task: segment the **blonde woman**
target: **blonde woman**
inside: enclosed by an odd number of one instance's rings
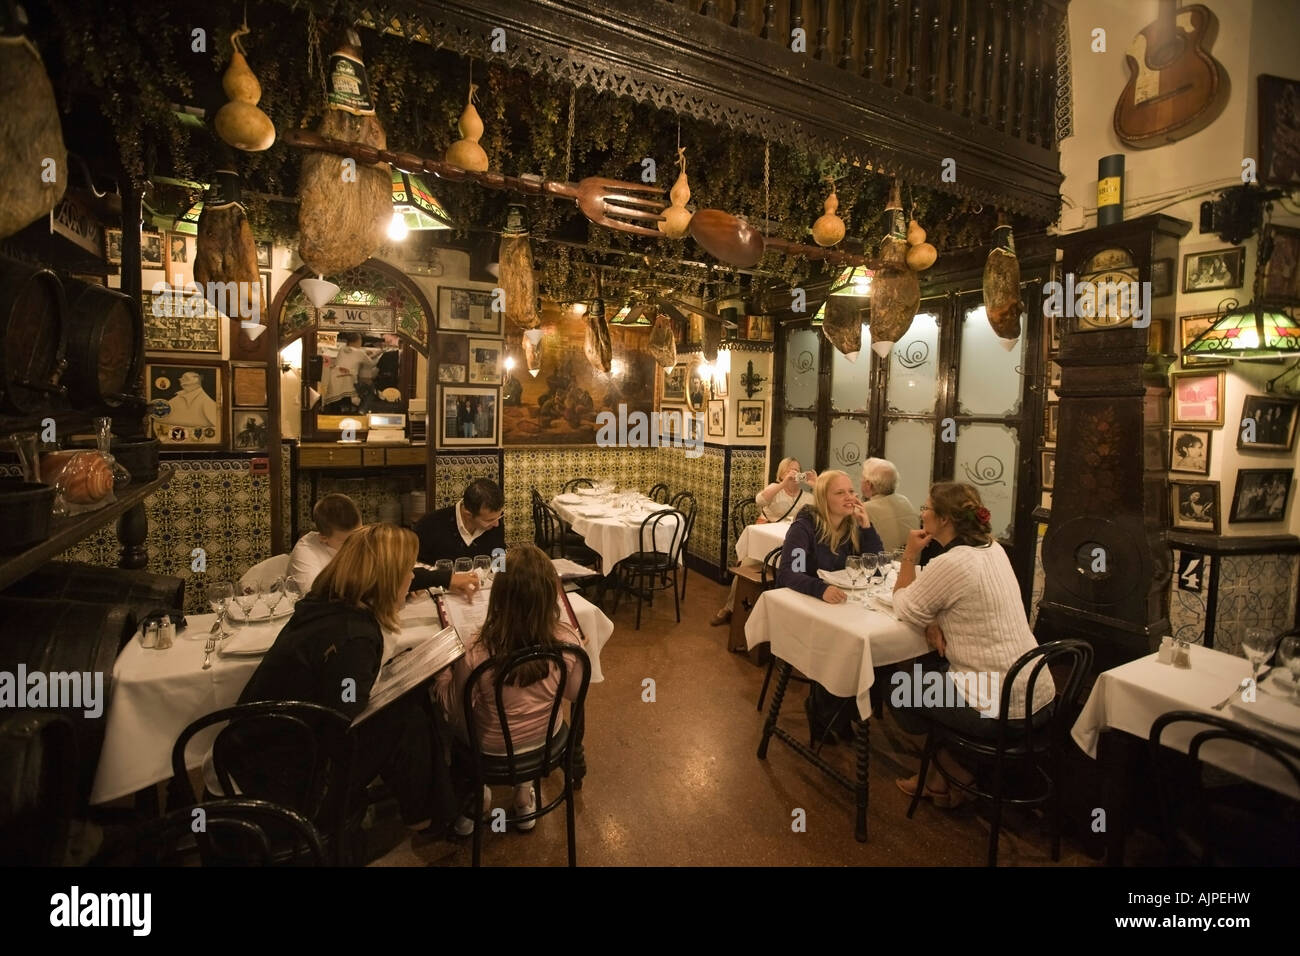
[[[321,571],[241,694],[240,703],[283,700],[316,702],[353,718],[365,709],[382,663],[383,629],[399,630],[399,613],[405,601],[419,544],[415,533],[388,523],[363,526],[344,539],[334,559]],[[359,736],[354,802],[375,777],[381,775],[396,796],[403,820],[413,829],[451,822],[457,807],[439,749],[426,694],[408,694],[372,716],[352,731]],[[289,783],[280,778],[302,764],[297,755],[280,753],[284,745],[273,737],[255,740],[244,734],[242,751],[256,754],[256,764],[234,774],[245,794],[265,794]]]

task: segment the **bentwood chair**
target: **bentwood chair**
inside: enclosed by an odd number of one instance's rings
[[[289,860],[314,866],[324,866],[327,858],[319,833],[309,820],[299,813],[266,801],[240,798],[215,800],[174,810],[159,819],[147,821],[131,831],[121,843],[105,848],[93,862],[94,866],[178,866],[190,864],[196,859],[202,866],[271,866]],[[294,851],[287,856],[280,848],[287,841]]]
[[[563,484],[561,493],[572,493],[581,488],[594,488],[595,486],[593,479],[584,477],[579,477],[568,480]]]
[[[683,534],[682,549],[683,562],[681,569],[681,599],[686,597],[686,583],[688,571],[685,561],[697,514],[697,504],[695,496],[689,491],[684,490],[673,496],[670,506],[685,515],[685,529]]]
[[[778,546],[767,553],[763,561],[760,578],[761,589],[765,591],[776,588],[776,574],[779,567],[783,546]],[[764,704],[777,659],[773,654],[769,659],[757,706],[759,713],[763,711]],[[812,684],[807,677],[791,673],[791,680],[806,684]]]
[[[1187,710],[1165,713],[1155,720],[1149,734],[1150,752],[1157,785],[1168,865],[1183,864],[1189,859],[1199,865],[1250,865],[1293,866],[1300,855],[1300,802],[1203,761],[1203,752],[1226,754],[1235,749],[1255,771],[1280,767],[1282,780],[1289,778],[1300,791],[1300,747],[1260,732],[1218,714]],[[1172,727],[1184,724],[1195,725],[1185,754],[1161,740]]]
[[[649,489],[648,497],[657,503],[668,505],[670,496],[670,490],[668,485],[661,482],[654,485]]]
[[[671,587],[675,602],[676,620],[680,623],[680,601],[677,575],[686,529],[686,517],[674,509],[663,509],[646,516],[641,523],[639,537],[640,550],[618,563],[619,577],[614,608],[616,615],[624,591],[635,594],[637,599],[636,629],[639,630],[643,601],[648,599],[653,607],[653,592]],[[665,549],[659,546],[665,538],[669,541]]]
[[[600,556],[585,544],[585,540],[567,524],[554,508],[545,502],[534,487],[532,491],[532,507],[534,527],[534,543],[551,557],[568,558],[599,571],[600,565]]]
[[[755,523],[759,513],[759,507],[755,499],[749,498],[739,502],[732,508],[731,517],[731,527],[734,539],[738,540],[746,527]]]
[[[1061,824],[1060,756],[1073,714],[1072,705],[1092,665],[1092,646],[1081,640],[1062,640],[1040,645],[1021,656],[1010,668],[1000,690],[1000,706],[992,736],[973,736],[932,720],[923,751],[916,790],[906,815],[911,819],[923,796],[929,768],[932,760],[950,787],[993,801],[988,852],[988,866],[996,867],[1003,804],[1028,807],[1052,804],[1052,860],[1059,861]],[[1055,682],[1055,700],[1029,719],[1009,719],[1011,692],[1021,672],[1028,670],[1024,700],[1032,701],[1037,683],[1044,672]],[[979,778],[968,784],[955,780],[935,757],[941,749],[974,758],[983,768],[991,764],[992,782],[988,789],[981,788]],[[1010,768],[1024,767],[1025,795],[1009,796],[1006,790]],[[1056,665],[1055,678],[1049,667]]]
[[[585,702],[590,679],[589,656],[577,645],[564,643],[557,647],[532,646],[515,652],[495,671],[491,659],[477,666],[466,682],[464,697],[464,718],[469,741],[481,741],[480,724],[474,703],[486,698],[494,707],[505,745],[505,754],[488,753],[457,739],[455,747],[466,758],[473,777],[474,819],[483,821],[483,785],[521,785],[531,782],[535,788],[536,810],[513,817],[516,824],[536,820],[565,804],[569,866],[576,867],[576,832],[574,798],[574,751],[582,736]],[[533,662],[544,662],[559,676],[546,727],[554,729],[541,744],[523,751],[517,751],[502,695],[516,671]],[[560,710],[569,678],[576,666],[581,668],[580,686],[571,704],[568,724],[560,722]],[[542,781],[559,768],[563,773],[563,790],[549,803],[543,802]],[[480,866],[483,825],[476,825],[473,833],[472,866]]]

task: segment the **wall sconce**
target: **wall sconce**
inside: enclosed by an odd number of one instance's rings
[[[251,343],[255,343],[266,330],[267,326],[257,323],[241,322],[241,328],[244,334]]]

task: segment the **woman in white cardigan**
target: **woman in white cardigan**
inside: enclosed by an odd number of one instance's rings
[[[978,736],[994,737],[1002,685],[1013,662],[1038,645],[1025,616],[1020,587],[1005,551],[993,539],[989,513],[975,488],[963,483],[936,483],[921,511],[922,529],[909,534],[893,597],[897,618],[926,630],[927,641],[936,653],[904,666],[894,673],[887,698],[901,727],[910,733],[925,734],[931,721]],[[941,774],[933,767],[925,783],[925,796],[944,808],[959,806],[967,794],[949,786]],[[1041,672],[1029,711],[1036,726],[1047,720],[1055,691],[1049,672]],[[1010,720],[1024,720],[1029,670],[1020,672],[1010,698]],[[918,577],[917,566],[922,549],[933,539],[946,549],[931,560]],[[936,756],[956,779],[968,783],[973,777],[943,751]],[[915,686],[919,672],[925,686],[943,688],[941,701]],[[915,776],[897,783],[906,794],[913,795],[919,782]],[[924,679],[929,671],[946,671],[946,677]]]

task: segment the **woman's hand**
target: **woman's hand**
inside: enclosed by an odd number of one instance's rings
[[[822,600],[831,604],[839,604],[844,603],[847,599],[847,595],[844,591],[833,585],[829,585],[822,594]]]
[[[855,504],[853,514],[855,520],[860,528],[867,529],[871,527],[871,522],[864,502],[859,501]]]
[[[941,627],[936,623],[932,623],[926,626],[925,636],[927,644],[933,649],[942,657],[946,657],[946,641]]]
[[[913,530],[909,532],[903,555],[904,559],[915,564],[919,562],[921,552],[933,538],[923,530]]]
[[[792,470],[783,478],[782,487],[785,492],[793,497],[797,496],[799,492],[799,473]]]

